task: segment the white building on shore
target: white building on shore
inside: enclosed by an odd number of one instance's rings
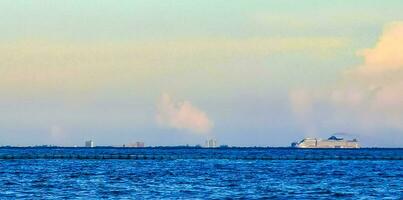
[[[217,141],[213,139],[208,139],[210,140],[206,140],[205,145],[206,148],[214,148],[218,147]]]
[[[85,147],[89,148],[93,148],[94,146],[94,142],[91,140],[89,140],[85,142]]]
[[[145,143],[143,142],[136,142],[134,143],[124,144],[123,147],[134,148],[141,148],[145,147]]]

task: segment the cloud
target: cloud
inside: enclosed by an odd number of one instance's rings
[[[316,134],[317,131],[314,122],[310,120],[313,118],[314,112],[313,107],[311,94],[308,91],[301,89],[297,90],[295,90],[291,91],[290,95],[290,99],[292,107],[292,109],[294,112],[299,121],[299,125],[301,125],[307,132],[308,133],[312,134]]]
[[[386,26],[376,45],[372,48],[365,49],[358,52],[358,56],[363,56],[364,63],[344,72],[340,81],[336,84],[328,87],[324,90],[311,90],[304,88],[305,91],[304,96],[308,96],[312,98],[296,98],[294,90],[290,94],[290,101],[296,118],[306,126],[312,124],[316,124],[318,128],[340,131],[346,130],[335,130],[346,128],[350,130],[358,131],[368,134],[375,134],[381,132],[380,130],[396,130],[403,131],[403,53],[403,22],[394,22]]]
[[[208,134],[213,126],[213,122],[209,119],[206,113],[202,111],[198,108],[194,106],[188,101],[175,102],[168,94],[163,94],[157,105],[158,112],[156,116],[156,120],[160,125],[177,129],[183,129],[188,131],[192,133]]]
[[[42,40],[36,39],[24,40],[2,41],[0,48],[0,89],[2,93],[38,94],[60,91],[67,93],[81,93],[125,83],[131,84],[135,80],[137,85],[155,84],[155,80],[169,73],[175,74],[207,67],[213,71],[229,61],[235,62],[247,58],[251,60],[261,59],[276,53],[297,52],[304,52],[310,55],[321,55],[325,52],[343,47],[346,42],[343,38],[331,37],[264,37],[248,38],[213,37],[209,38],[183,38],[159,40],[100,41],[78,42],[63,40]]]
[[[66,136],[66,134],[62,127],[58,125],[52,125],[50,128],[49,132],[50,136],[50,140],[54,143],[60,144],[64,142],[65,142]]]
[[[361,76],[369,76],[367,75],[379,76],[383,73],[387,73],[403,69],[403,57],[401,52],[403,51],[403,22],[396,22],[388,24],[385,28],[384,31],[378,42],[374,48],[367,49],[361,50],[358,54],[363,56],[365,61],[363,65],[352,71],[356,73]]]

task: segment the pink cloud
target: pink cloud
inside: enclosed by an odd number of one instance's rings
[[[403,22],[396,22],[388,24],[385,28],[384,31],[374,48],[365,49],[357,53],[364,57],[364,64],[352,71],[362,76],[365,75],[372,75],[376,76],[381,74],[380,73],[390,72],[396,70],[403,70],[403,54],[402,56],[403,48]]]
[[[160,125],[177,129],[183,129],[193,133],[205,134],[209,133],[213,125],[212,121],[208,118],[207,114],[191,104],[189,101],[180,101],[176,102],[167,94],[163,94],[158,102],[157,107],[158,112],[156,117],[157,121]]]
[[[333,129],[343,127],[339,124],[345,125],[348,124],[353,125],[356,130],[365,130],[364,133],[373,132],[379,128],[389,128],[403,130],[403,91],[403,22],[395,22],[387,25],[378,42],[374,47],[360,51],[359,55],[363,56],[364,60],[363,64],[347,71],[336,85],[333,85],[324,90],[304,90],[309,92],[302,95],[293,91],[290,94],[290,102],[297,119],[305,124],[308,120],[311,124],[318,124],[324,121],[328,124],[338,124],[340,127],[328,127]],[[322,112],[325,112],[326,119],[317,119],[310,117]],[[321,108],[316,107],[313,105],[321,105]],[[306,114],[308,110],[311,114]],[[300,118],[304,115],[304,119]]]

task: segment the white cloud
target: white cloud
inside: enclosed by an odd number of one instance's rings
[[[191,133],[208,134],[213,126],[213,122],[209,119],[206,113],[202,111],[198,108],[194,106],[188,101],[175,102],[168,94],[163,94],[157,105],[158,112],[156,117],[157,121],[160,125],[177,129],[183,129],[188,131]]]

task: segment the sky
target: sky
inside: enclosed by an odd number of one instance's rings
[[[41,1],[2,0],[0,7],[0,145],[41,145],[82,146],[85,140],[92,139],[96,145],[120,145],[140,141],[150,146],[168,145],[203,144],[206,139],[215,138],[219,143],[233,146],[287,146],[306,137],[327,138],[336,132],[348,139],[357,138],[362,146],[403,147],[403,1],[373,1],[369,0],[337,1],[305,0],[301,1],[219,0],[137,0]]]

